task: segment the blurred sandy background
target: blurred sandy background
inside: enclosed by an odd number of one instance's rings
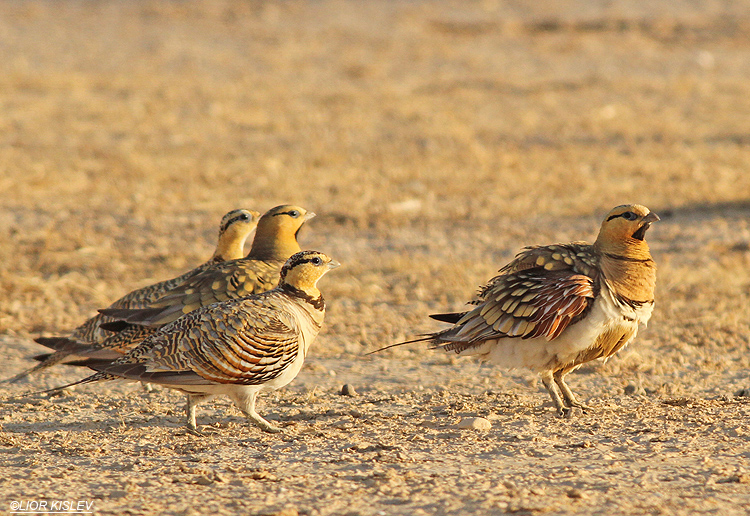
[[[6,358],[0,376],[8,377],[33,364],[27,357],[42,350],[30,338],[68,331],[127,291],[183,272],[211,256],[220,216],[238,206],[263,211],[281,203],[296,203],[319,214],[300,233],[301,246],[325,251],[345,265],[320,282],[329,306],[327,322],[301,377],[282,392],[265,397],[260,411],[294,423],[285,437],[258,435],[224,399],[199,412],[199,423],[217,425],[218,433],[201,440],[182,432],[182,398],[171,391],[146,394],[131,384],[83,388],[53,401],[9,397],[83,377],[83,372],[59,367],[19,385],[0,387],[1,512],[14,500],[48,497],[93,499],[100,514],[276,513],[285,509],[303,514],[662,514],[744,514],[750,499],[750,406],[747,402],[750,322],[750,4],[746,2],[461,2],[9,1],[0,3],[0,332]],[[412,346],[365,359],[362,353],[440,326],[425,317],[433,311],[457,309],[523,245],[594,239],[602,217],[613,205],[641,202],[663,217],[647,235],[659,267],[657,309],[635,344],[605,365],[593,365],[570,377],[570,386],[600,409],[576,422],[557,420],[534,374],[495,370]],[[494,428],[484,433],[453,429],[458,420],[479,415],[490,418]],[[345,381],[355,385],[362,397],[348,400],[336,395]]]

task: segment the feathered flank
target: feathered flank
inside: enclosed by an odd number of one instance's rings
[[[195,407],[199,402],[219,394],[227,394],[248,418],[265,431],[276,432],[281,430],[262,418],[254,409],[258,392],[282,387],[295,378],[301,368],[309,347],[322,327],[325,311],[325,303],[317,285],[319,278],[340,264],[324,254],[316,251],[305,251],[294,254],[284,265],[280,285],[269,291],[213,304],[194,311],[157,330],[125,356],[109,364],[96,363],[91,366],[100,372],[82,382],[86,383],[114,377],[161,384],[188,394],[187,427],[196,432]]]
[[[464,355],[476,355],[481,359],[509,368],[527,368],[539,372],[559,414],[566,414],[574,407],[584,407],[575,397],[564,381],[564,376],[589,361],[611,356],[634,339],[639,325],[647,324],[653,310],[656,268],[645,240],[646,230],[659,218],[642,205],[617,206],[605,217],[594,245],[583,242],[528,247],[523,250],[480,290],[469,311],[452,314],[441,314],[431,317],[453,324],[449,328],[412,341],[430,341],[434,347]]]
[[[259,223],[260,215],[256,210],[238,209],[231,211],[224,215],[220,223],[217,245],[211,259],[196,268],[177,277],[141,288],[130,292],[110,305],[109,309],[135,309],[147,306],[165,293],[181,284],[189,278],[200,273],[221,262],[241,258],[244,254],[244,246],[247,239]],[[100,313],[89,319],[66,337],[37,338],[36,342],[58,351],[49,355],[34,367],[5,381],[15,382],[30,374],[47,368],[62,362],[78,362],[81,355],[71,356],[76,350],[71,348],[98,348],[102,346],[105,340],[111,336],[111,331],[121,331],[122,323],[115,322],[110,318]]]
[[[277,285],[281,268],[289,257],[301,250],[297,241],[298,232],[304,223],[316,215],[298,206],[282,205],[269,210],[260,219],[250,253],[246,257],[220,264],[192,277],[143,309],[135,310],[125,310],[110,309],[100,310],[103,314],[128,323],[154,327],[162,326],[196,309],[213,303],[241,297],[269,290]]]
[[[258,220],[258,212],[253,212],[258,226],[251,250],[245,258],[241,252],[231,261],[217,261],[186,279],[180,284],[162,293],[161,297],[139,307],[105,308],[100,315],[108,321],[99,326],[104,330],[112,331],[102,341],[79,348],[77,355],[98,358],[103,350],[115,352],[118,357],[135,348],[160,327],[200,307],[269,290],[277,285],[281,267],[289,256],[300,251],[297,236],[302,225],[316,214],[297,206],[283,205],[271,209]],[[228,232],[233,226],[231,212],[223,219]],[[76,360],[76,364],[91,365],[86,360]],[[122,318],[115,321],[111,317]]]

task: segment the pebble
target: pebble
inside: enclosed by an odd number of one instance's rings
[[[341,395],[343,395],[353,397],[358,395],[358,394],[353,386],[349,384],[344,384],[341,390]]]
[[[584,494],[581,490],[574,488],[572,488],[568,490],[566,494],[569,498],[574,499],[581,499],[586,497],[585,492]]]
[[[647,393],[643,386],[639,384],[629,383],[624,389],[624,393],[627,395],[643,395],[647,394]]]
[[[471,429],[475,430],[484,431],[490,430],[492,426],[491,422],[487,419],[482,417],[474,417],[470,418],[465,418],[461,420],[458,424],[458,428],[463,429]]]

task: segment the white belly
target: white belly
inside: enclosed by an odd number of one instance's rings
[[[585,318],[570,326],[556,339],[549,341],[542,337],[523,340],[519,338],[504,338],[488,340],[480,346],[462,351],[460,355],[477,355],[483,360],[508,368],[526,368],[538,372],[547,371],[560,364],[570,363],[583,351],[592,346],[600,335],[618,326],[633,332],[631,339],[635,336],[639,322],[645,324],[650,316],[652,307],[627,314],[628,318],[632,317],[636,320],[626,320],[620,307],[616,306],[611,297],[605,294],[598,297],[594,305]]]

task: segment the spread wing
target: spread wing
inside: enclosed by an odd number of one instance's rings
[[[473,309],[460,315],[454,326],[433,336],[433,341],[437,347],[458,351],[476,346],[487,340],[505,337],[527,339],[540,337],[550,340],[557,338],[566,328],[583,317],[592,305],[598,291],[597,271],[589,265],[594,261],[577,255],[589,250],[580,246],[548,246],[527,249],[480,290]],[[456,320],[449,314],[441,314],[442,320]]]
[[[293,316],[284,307],[284,300],[274,291],[265,296],[215,304],[191,313],[160,329],[129,354],[107,366],[95,368],[103,372],[131,379],[174,385],[225,383],[252,385],[264,383],[277,377],[294,361],[299,349],[300,330]]]
[[[145,308],[133,310],[127,309],[107,309],[99,311],[104,315],[133,324],[157,327],[175,321],[180,317],[197,309],[214,303],[242,297],[252,294],[268,291],[278,284],[280,270],[284,262],[240,259],[218,264],[194,276],[171,290]]]

